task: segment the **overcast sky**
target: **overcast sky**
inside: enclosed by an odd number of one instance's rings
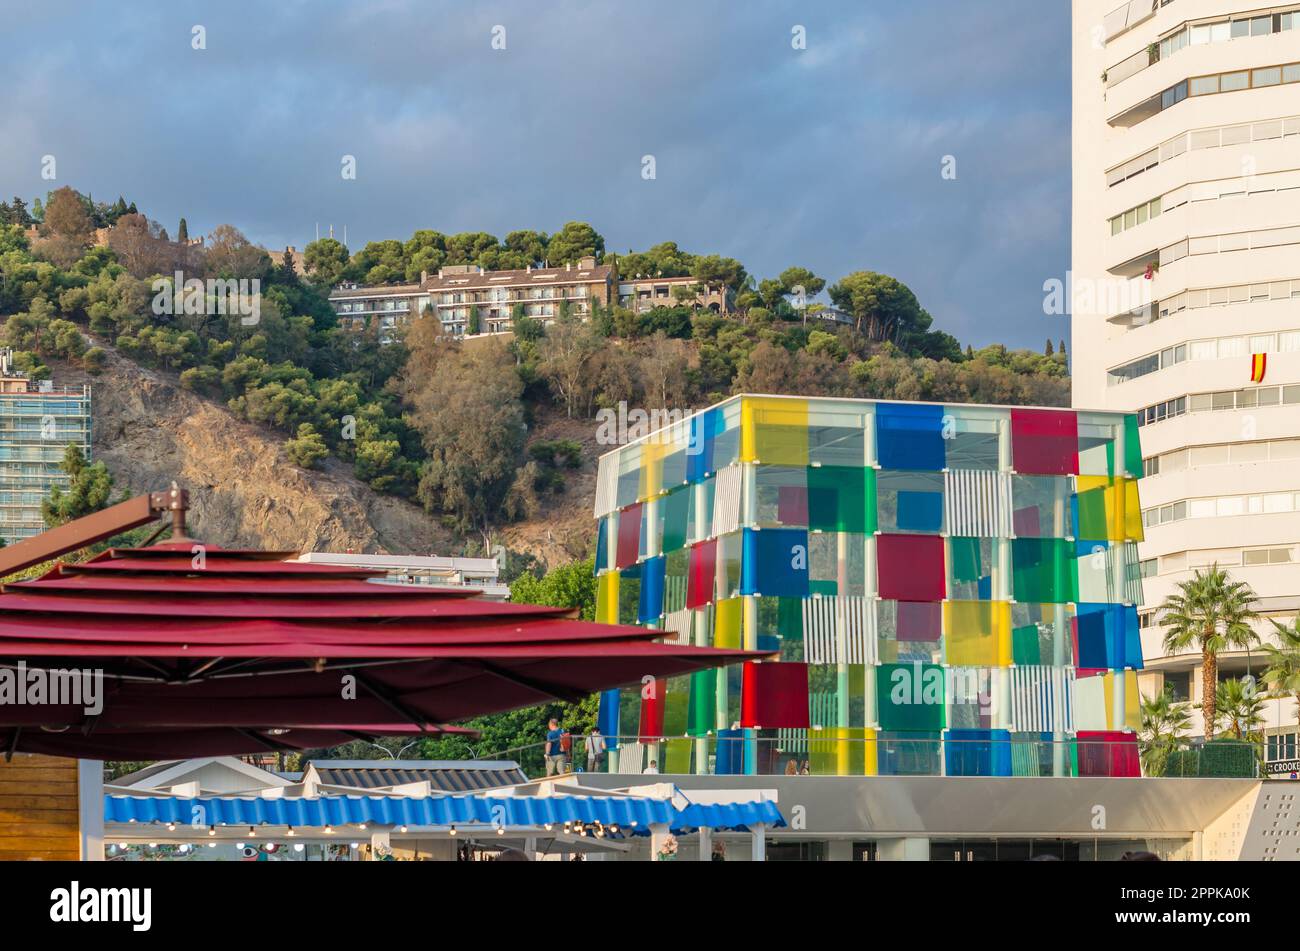
[[[887,272],[911,286],[940,327],[977,346],[994,342],[1033,346],[1068,335],[1064,318],[1042,315],[1043,281],[1064,275],[1069,263],[1069,4],[1061,0],[801,0],[528,0],[367,0],[363,2],[1,2],[0,193],[30,198],[66,183],[106,201],[122,194],[174,233],[182,215],[195,235],[227,221],[267,247],[303,246],[332,223],[354,251],[370,240],[408,237],[414,229],[553,232],[569,220],[588,220],[617,252],[674,239],[685,250],[736,257],[761,278],[798,263],[833,281],[859,268]],[[57,158],[57,182],[39,177],[44,155]],[[342,156],[356,156],[356,180],[340,175]],[[195,24],[206,29],[206,50],[191,48]],[[955,158],[956,180],[942,177],[944,156]],[[806,50],[791,47],[796,25],[806,32]],[[655,179],[641,177],[646,155],[655,158]],[[491,46],[497,26],[504,27],[505,50]]]

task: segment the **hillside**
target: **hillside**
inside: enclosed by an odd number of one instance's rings
[[[50,360],[54,378],[60,384],[92,384],[93,455],[106,463],[118,487],[134,494],[168,487],[173,480],[191,491],[193,534],[214,545],[280,549],[448,554],[461,548],[438,520],[411,503],[375,492],[352,476],[350,467],[331,458],[318,470],[305,470],[289,463],[283,453],[284,438],[276,432],[237,419],[221,405],[182,389],[171,375],[146,369],[109,351],[104,372],[94,378],[67,361]]]

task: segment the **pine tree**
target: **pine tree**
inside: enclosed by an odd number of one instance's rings
[[[177,235],[177,242],[181,244],[186,244],[189,240],[187,222],[183,216],[179,223]]]
[[[1058,350],[1062,357],[1067,357],[1066,345],[1064,339],[1060,339]]]
[[[1053,356],[1054,350],[1052,342],[1049,337],[1046,342],[1045,351],[1044,350],[1045,355],[1049,357]]]

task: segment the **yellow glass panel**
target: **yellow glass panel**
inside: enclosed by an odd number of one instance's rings
[[[1137,479],[1123,477],[1095,476],[1079,475],[1076,481],[1076,491],[1081,496],[1092,491],[1101,490],[1104,498],[1106,529],[1106,538],[1111,541],[1144,541]]]
[[[738,649],[742,648],[742,634],[743,598],[738,597],[719,601],[714,604],[715,616],[713,642],[713,647]]]
[[[873,728],[828,727],[808,730],[810,771],[814,775],[877,775],[878,769],[877,744],[877,731]]]
[[[1126,479],[1123,484],[1123,509],[1124,539],[1139,542],[1145,541],[1142,521],[1138,483],[1137,479]]]
[[[808,436],[809,420],[808,401],[801,399],[789,398],[744,397],[742,403],[741,461],[777,465],[804,466],[808,464]]]
[[[615,571],[608,571],[598,577],[597,586],[596,621],[606,623],[617,623],[618,615],[619,589],[619,573]]]
[[[1125,687],[1126,719],[1124,727],[1135,732],[1141,732],[1141,701],[1138,683],[1138,677],[1136,671],[1124,671]]]
[[[949,601],[944,603],[944,638],[946,663],[956,666],[1010,666],[1012,658],[1011,629],[1011,606],[1009,602],[991,601]]]
[[[1103,674],[1105,718],[1109,729],[1114,730],[1120,727],[1114,723],[1114,708],[1115,676],[1113,671],[1109,671]]]
[[[663,461],[672,451],[673,447],[666,434],[653,434],[642,446],[638,487],[638,501],[646,501],[656,497],[663,492]]]

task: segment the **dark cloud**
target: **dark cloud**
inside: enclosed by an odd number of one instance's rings
[[[1042,281],[1065,272],[1069,256],[1069,5],[1019,0],[977,5],[959,0],[777,2],[773,0],[473,2],[16,4],[9,0],[0,52],[6,95],[0,110],[0,191],[33,196],[51,187],[39,177],[41,155],[56,155],[60,181],[111,200],[121,192],[171,229],[183,214],[195,234],[227,221],[268,245],[305,244],[320,226],[347,226],[350,246],[415,230],[556,230],[568,219],[589,219],[618,251],[673,239],[687,249],[734,255],[761,277],[801,263],[832,279],[862,267],[890,272],[911,285],[940,326],[971,342],[1033,345],[1067,334],[1063,322],[1041,315]],[[358,180],[341,180],[340,159],[356,155]],[[657,180],[641,179],[641,157],[656,157]],[[207,30],[207,50],[190,49],[194,24]],[[945,155],[956,158],[957,181],[940,178]],[[495,25],[505,26],[507,50],[490,48]],[[806,28],[807,49],[791,49],[791,29]]]

